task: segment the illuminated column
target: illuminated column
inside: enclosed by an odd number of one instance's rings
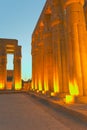
[[[38,63],[38,55],[39,57],[38,52],[38,43],[37,45],[38,41],[38,38],[37,40],[38,36],[38,32],[35,32],[32,36],[32,89],[35,90],[39,90],[38,85],[38,66],[39,68]]]
[[[61,1],[54,0],[52,6],[52,21],[51,25],[52,29],[52,33],[53,49],[53,72],[54,78],[53,76],[54,82],[54,91],[59,93],[60,96],[64,96],[69,92],[68,87],[67,71],[67,62],[66,47],[65,30],[64,23],[65,25],[64,17],[63,6]]]
[[[61,71],[62,75],[62,82],[61,91],[59,92],[61,92],[60,96],[65,97],[65,95],[69,93],[68,84],[68,77],[67,62],[67,46],[66,37],[65,22],[65,13],[63,8],[63,4],[62,0],[60,2],[60,3],[59,7],[60,6],[59,10],[60,8],[59,13],[60,15],[61,13],[61,17],[59,14],[60,18],[59,28],[60,38],[60,51],[61,59],[61,63],[62,73]]]
[[[43,61],[42,58],[43,60],[43,55],[41,54],[43,54],[42,50],[43,52],[42,47],[41,36],[41,32],[42,33],[40,28],[38,29],[37,27],[36,33],[35,31],[32,37],[32,89],[38,92],[42,91],[42,74],[43,76],[42,71],[43,66],[42,61]]]
[[[48,32],[47,34],[47,32],[43,35],[45,36],[44,43],[44,87],[45,91],[54,92],[53,85],[53,60],[52,45],[52,33]]]
[[[35,88],[35,56],[33,55],[35,55],[33,51],[33,48],[32,51],[32,90],[36,89]]]
[[[38,48],[35,48],[34,52],[35,50],[35,54],[34,58],[35,62],[34,61],[35,65],[34,68],[35,66],[35,72],[34,70],[35,74],[34,73],[35,77],[35,90],[38,90],[38,61],[37,63],[38,59]]]
[[[61,91],[62,83],[62,74],[61,61],[61,57],[60,42],[60,30],[59,23],[60,25],[59,10],[59,1],[53,1],[52,6],[52,18],[51,22],[52,34],[52,40],[53,54],[53,79],[54,93],[59,93]]]
[[[22,88],[21,83],[21,46],[17,46],[15,51],[14,58],[14,78],[15,90],[20,90]]]
[[[34,45],[34,39],[35,39],[33,35],[32,37],[32,44],[31,42],[32,48],[31,54],[32,56],[32,90],[36,89],[35,88],[35,58]]]
[[[39,70],[38,68],[39,72],[38,75],[38,79],[39,91],[43,91],[44,89],[43,84],[44,86],[43,82],[44,80],[43,79],[44,75],[43,70],[43,60],[44,56],[43,58],[43,52],[39,53],[40,55],[39,54],[40,58],[38,59],[40,59],[39,63],[40,61],[39,66]]]
[[[60,73],[61,69],[61,65],[60,60],[61,62],[60,57],[60,42],[58,36],[57,38],[58,30],[58,29],[55,31],[55,27],[57,28],[59,27],[57,26],[54,27],[53,28],[53,32],[52,30],[53,34],[52,37],[53,35],[53,79],[54,91],[55,93],[59,93],[60,92],[61,82],[62,84],[61,79],[62,79],[61,76],[61,71]]]
[[[1,90],[5,89],[6,85],[6,79],[7,81],[6,76],[6,62],[7,64],[6,57],[6,49],[4,45],[3,44],[2,42],[2,46],[0,43],[0,90]]]
[[[32,90],[36,89],[35,88],[35,80],[34,69],[35,69],[34,66],[34,61],[32,60]],[[33,53],[32,55],[32,59],[35,59],[34,58]]]
[[[5,89],[6,85],[6,56],[0,56],[0,88],[1,90]]]
[[[39,91],[42,91],[43,93],[44,89],[44,44],[43,37],[44,25],[43,21],[40,21],[38,28],[38,38],[37,43],[38,41],[37,45],[38,43],[38,59],[37,63],[39,63],[38,72],[37,70],[38,76],[38,87]]]
[[[52,50],[53,52],[52,43],[52,35],[51,24],[51,20],[50,22],[51,18],[51,11],[50,7],[48,7],[45,12],[45,18],[44,16],[45,20],[44,18],[45,24],[45,30],[43,36],[44,34],[44,87],[45,91],[48,91],[48,93],[53,93],[54,92],[53,83],[53,54]]]
[[[61,45],[60,38],[60,21],[58,19],[54,18],[53,17],[52,26],[51,24],[52,30],[52,34],[53,48],[53,77],[54,91],[55,93],[59,93],[62,92],[62,71],[61,58],[61,54],[60,43]]]
[[[84,0],[66,0],[65,3],[66,12],[67,26],[68,24],[67,28],[68,32],[67,31],[68,39],[68,48],[69,52],[68,56],[69,72],[69,78],[71,87],[73,84],[74,88],[75,86],[79,87],[77,88],[79,92],[77,92],[73,95],[87,95],[87,79],[86,81],[87,73],[87,59],[86,61],[87,55],[87,51],[86,47],[87,41],[86,37],[87,35],[85,22],[84,15],[83,7],[84,3]]]
[[[68,76],[67,71],[67,60],[66,49],[66,45],[65,34],[64,30],[65,32],[64,27],[64,22],[62,19],[61,22],[59,26],[60,26],[60,48],[61,62],[61,69],[62,73],[61,71],[62,75],[62,85],[60,90],[61,94],[61,96],[65,97],[65,95],[69,92],[68,85],[68,78],[67,74]]]

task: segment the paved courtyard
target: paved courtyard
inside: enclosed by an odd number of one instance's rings
[[[63,130],[67,130],[69,129],[64,126],[64,125],[59,122],[53,117],[42,109],[41,108],[41,107],[37,105],[33,102],[32,98],[29,97],[23,94],[1,94],[0,97],[0,130],[59,130],[57,129]]]
[[[25,94],[21,93],[23,94],[0,94],[0,130],[78,130],[76,129],[83,130],[87,130],[87,126],[81,122],[77,121],[79,120],[74,119],[71,117],[62,112],[63,113],[58,112],[58,111],[56,112],[48,107],[47,108],[47,104],[42,103],[38,102],[35,98],[30,97],[29,95]]]

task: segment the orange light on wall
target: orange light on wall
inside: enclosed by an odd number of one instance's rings
[[[7,82],[6,88],[7,90],[11,90],[12,88],[12,82]]]
[[[3,83],[0,83],[0,90],[4,90],[4,86]]]
[[[69,89],[70,95],[66,95],[65,99],[65,103],[74,103],[74,99],[76,95],[77,97],[79,95],[79,91],[78,86],[76,82],[76,80],[72,81],[74,82],[69,81]]]
[[[46,94],[46,90],[45,92],[43,89],[42,94]]]
[[[59,92],[59,89],[58,82],[54,80],[54,92],[57,93]]]
[[[65,103],[70,104],[70,103],[74,103],[74,96],[70,95],[66,95],[65,102]]]
[[[39,89],[37,87],[37,80],[35,78],[35,89]]]
[[[34,83],[32,82],[31,88],[34,89]]]
[[[39,81],[39,91],[42,91],[42,84],[40,78]]]
[[[22,88],[21,83],[19,82],[15,84],[15,90],[21,90]]]
[[[51,93],[52,98],[54,96],[56,96],[56,93],[52,92]]]
[[[44,81],[44,90],[46,91],[50,90],[48,88],[48,82]]]
[[[35,91],[38,93],[39,93],[39,90]]]
[[[78,86],[76,82],[76,81],[75,79],[72,83],[70,80],[69,85],[69,89],[70,95],[76,96],[79,95],[79,91]]]

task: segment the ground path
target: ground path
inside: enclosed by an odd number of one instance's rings
[[[78,123],[78,120],[77,123],[73,122],[71,119],[68,119],[72,117],[63,118],[63,115],[57,113],[52,110],[51,110],[45,106],[41,104],[37,101],[28,95],[24,94],[0,94],[0,130],[72,130],[70,129],[77,130],[79,127],[79,129],[86,130],[87,128],[85,124]],[[76,125],[73,125],[74,123]],[[70,120],[70,123],[69,121]]]

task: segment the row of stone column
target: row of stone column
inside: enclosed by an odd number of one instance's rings
[[[87,42],[87,36],[86,25],[83,8],[84,2],[83,0],[67,0],[58,2],[55,2],[51,0],[51,2],[48,2],[48,7],[44,8],[44,10],[41,17],[37,27],[34,32],[32,36],[32,85],[32,89],[36,90],[49,92],[52,93],[57,93],[61,96],[63,96],[67,94],[71,94],[81,96],[87,96],[87,79],[86,81],[87,73],[87,59],[86,61],[87,53],[86,49],[87,50],[86,46]],[[70,92],[73,91],[75,92]]]

